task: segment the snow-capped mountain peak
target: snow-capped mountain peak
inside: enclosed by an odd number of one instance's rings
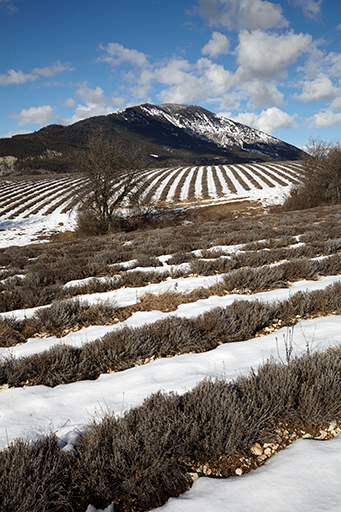
[[[261,131],[231,120],[221,115],[213,113],[199,106],[193,105],[167,103],[160,105],[145,104],[133,109],[139,111],[142,115],[156,119],[164,123],[169,123],[185,131],[194,137],[201,137],[215,143],[219,147],[228,149],[235,146],[247,151],[257,152],[265,154],[275,158],[297,158],[299,154],[299,150],[297,148]]]

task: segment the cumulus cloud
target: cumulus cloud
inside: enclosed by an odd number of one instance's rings
[[[291,0],[291,3],[294,5],[302,8],[304,16],[307,18],[312,19],[316,19],[320,17],[323,0]]]
[[[24,129],[13,130],[4,134],[0,135],[0,138],[10,138],[16,135],[31,133],[30,130],[23,128]]]
[[[281,128],[292,129],[297,127],[295,120],[295,116],[291,116],[285,112],[281,110],[276,107],[274,107],[264,110],[259,114],[250,112],[248,113],[241,113],[231,118],[236,121],[247,125],[260,130],[267,133],[272,133],[277,130]]]
[[[308,123],[309,123],[311,127],[320,128],[325,128],[333,126],[336,127],[341,125],[341,112],[335,112],[328,110],[326,111],[320,112],[316,114],[312,117],[308,119]]]
[[[109,43],[105,48],[100,44],[100,48],[103,52],[103,56],[98,59],[98,61],[106,62],[113,67],[118,66],[124,63],[128,63],[138,67],[143,68],[148,67],[149,63],[147,58],[145,54],[134,49],[129,49],[118,43]]]
[[[166,102],[177,102],[182,103],[198,101],[204,99],[221,97],[234,86],[234,75],[227,70],[221,65],[213,63],[210,59],[202,58],[192,65],[187,60],[174,58],[167,62],[155,70],[154,75],[154,80],[168,87],[163,90],[159,95],[160,100]]]
[[[69,118],[59,119],[58,122],[64,125],[68,125],[90,117],[111,114],[124,105],[124,99],[121,97],[106,97],[102,88],[98,86],[93,89],[89,86],[87,82],[83,82],[79,84],[75,95],[80,99],[81,103],[77,103],[73,98],[70,98],[64,102],[64,106],[73,106],[77,105],[73,116]]]
[[[27,82],[34,81],[37,79],[37,76],[31,73],[27,74],[22,72],[21,70],[17,71],[16,71],[12,69],[7,72],[7,74],[0,74],[0,84],[1,86],[5,86],[15,84],[23,84]]]
[[[69,63],[61,64],[59,60],[58,62],[44,68],[35,68],[29,73],[24,73],[20,70],[16,71],[12,69],[7,72],[7,74],[0,74],[0,86],[5,86],[15,84],[22,84],[35,81],[41,76],[48,77],[52,77],[59,73],[67,71],[72,71],[74,68],[71,67]]]
[[[233,88],[235,81],[233,73],[227,70],[221,65],[216,64],[206,58],[202,58],[197,61],[196,67],[198,71],[203,78],[207,84],[208,89],[211,96],[216,97],[220,96]]]
[[[283,15],[281,6],[265,0],[200,0],[196,11],[200,16],[207,20],[210,26],[224,26],[230,30],[253,29],[261,29],[265,30],[276,27],[278,28],[288,26],[289,23]]]
[[[15,113],[10,115],[9,118],[16,119],[18,120],[18,125],[21,126],[36,124],[43,126],[52,123],[56,118],[55,107],[48,105],[36,107],[31,107],[28,109],[23,108],[20,113]]]
[[[90,105],[78,104],[73,115],[69,118],[58,119],[58,123],[64,125],[69,125],[88,118],[103,115],[108,115],[117,111],[117,108],[111,107],[113,106],[97,105],[94,104]]]
[[[213,32],[211,40],[203,47],[201,53],[204,55],[209,55],[210,58],[215,58],[223,54],[227,54],[229,50],[229,41],[227,37],[219,32]]]
[[[61,105],[65,107],[74,107],[78,104],[77,103],[74,98],[71,97],[65,100],[66,101],[61,102]]]
[[[341,95],[339,95],[339,96],[335,98],[333,102],[331,103],[330,108],[332,110],[341,111]]]
[[[302,93],[294,95],[294,98],[303,102],[324,101],[328,101],[333,99],[338,95],[338,90],[333,84],[329,77],[322,73],[320,73],[315,80],[307,81],[303,82]]]
[[[250,31],[242,30],[239,36],[239,44],[236,50],[239,67],[237,73],[239,80],[243,81],[256,79],[264,81],[276,78],[284,78],[287,74],[287,67],[296,62],[300,55],[309,51],[312,39],[312,36],[308,34],[296,34],[292,31],[281,35],[269,33],[260,30]]]
[[[101,47],[104,55],[99,59],[106,62],[113,67],[125,64],[121,76],[130,85],[124,89],[135,101],[140,100],[146,101],[154,84],[159,90],[158,97],[160,101],[177,103],[198,102],[202,100],[218,102],[222,108],[229,109],[238,104],[242,96],[249,101],[249,108],[259,107],[268,108],[283,105],[283,94],[278,90],[276,80],[286,77],[288,66],[294,63],[305,52],[309,52],[312,36],[290,32],[280,35],[259,30],[252,31],[242,30],[239,35],[239,43],[235,51],[238,67],[236,72],[230,72],[222,65],[215,64],[210,58],[203,57],[193,64],[186,59],[175,57],[151,64],[146,55],[133,49],[128,49],[117,43],[109,43],[106,48]],[[211,39],[201,52],[212,58],[224,52],[228,52],[229,42],[226,36],[214,31]],[[94,103],[99,104],[102,100],[100,96]],[[228,96],[234,94],[233,101],[230,101]]]
[[[256,106],[267,107],[271,107],[277,105],[283,105],[283,94],[277,89],[276,85],[273,81],[269,82],[262,81],[257,79],[249,82],[244,85],[244,91],[245,89],[250,97],[250,107],[253,103]]]
[[[55,62],[57,63],[53,63],[49,66],[42,68],[37,68],[39,67],[34,68],[31,72],[33,75],[37,75],[47,77],[54,77],[56,74],[61,73],[67,71],[72,71],[74,68],[71,67],[70,63],[61,64],[60,61]]]

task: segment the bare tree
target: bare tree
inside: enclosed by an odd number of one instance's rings
[[[341,143],[328,144],[318,139],[311,139],[309,144],[306,149],[306,153],[303,158],[302,162],[304,173],[304,177],[300,185],[292,189],[290,195],[284,205],[284,209],[294,210],[341,203]]]
[[[87,181],[85,186],[78,195],[78,228],[92,234],[106,234],[114,228],[118,210],[124,207],[136,208],[142,205],[143,180],[143,172],[146,168],[147,161],[140,146],[127,146],[121,141],[111,141],[100,134],[89,138],[87,151],[80,153],[76,159],[77,170],[85,175]]]

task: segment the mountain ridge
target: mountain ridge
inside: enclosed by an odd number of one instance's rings
[[[139,144],[143,146],[153,165],[202,165],[274,160],[295,160],[301,157],[301,150],[272,136],[221,116],[199,106],[167,103],[159,105],[144,103],[104,116],[91,117],[68,126],[53,124],[29,134],[17,135],[9,139],[0,139],[0,157],[13,157],[17,158],[16,166],[18,170],[33,171],[44,168],[53,172],[65,172],[70,170],[70,160],[75,152],[86,150],[89,136],[100,132],[114,140],[121,139],[126,145]]]

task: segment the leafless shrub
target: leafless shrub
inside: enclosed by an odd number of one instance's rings
[[[81,301],[77,299],[65,301],[54,301],[51,306],[45,308],[41,308],[37,310],[33,317],[39,326],[39,331],[56,335],[60,334],[67,328],[79,327],[89,324],[104,324],[109,321],[112,321],[115,313],[115,308],[113,303],[106,302],[91,306],[85,301]]]
[[[25,511],[44,512],[61,511],[70,512],[74,510],[70,496],[71,487],[70,482],[74,457],[69,453],[63,453],[57,448],[55,436],[51,435],[34,442],[18,440],[0,452],[0,499],[2,512]]]
[[[136,510],[144,511],[163,505],[170,496],[177,496],[190,487],[185,473],[213,461],[219,461],[229,455],[251,455],[250,450],[255,442],[272,442],[278,434],[278,426],[282,424],[313,430],[340,419],[341,401],[341,347],[334,347],[322,353],[307,354],[290,359],[290,365],[269,360],[254,371],[231,382],[206,379],[181,396],[175,393],[156,393],[147,398],[141,406],[131,409],[120,417],[108,413],[93,421],[81,435],[74,454],[59,451],[53,434],[31,443],[18,440],[0,453],[0,498],[3,512],[31,510],[63,512],[67,511],[84,512],[90,503],[103,509],[113,502],[117,511]]]
[[[7,347],[14,346],[18,344],[26,341],[24,336],[18,331],[17,326],[17,322],[13,319],[0,319],[0,347]]]
[[[176,265],[193,260],[196,257],[190,252],[181,251],[174,254],[167,260],[167,264],[170,265]]]
[[[320,140],[311,140],[308,150],[309,155],[306,155],[303,161],[304,175],[302,184],[292,189],[291,193],[283,206],[283,210],[296,210],[309,208],[313,208],[317,206],[331,204],[341,204],[341,147],[339,143],[334,145],[325,143]]]
[[[254,336],[264,328],[273,324],[275,320],[282,319],[282,325],[294,325],[297,321],[297,315],[301,318],[333,313],[341,313],[341,285],[337,283],[324,290],[309,292],[301,292],[278,304],[264,304],[257,301],[236,301],[225,309],[217,308],[192,319],[182,319],[170,316],[163,320],[138,328],[126,328],[109,333],[100,340],[86,344],[80,349],[54,347],[42,355],[38,354],[29,358],[21,358],[9,363],[3,362],[0,366],[0,373],[4,379],[1,384],[8,382],[13,386],[20,386],[27,381],[33,384],[43,384],[53,386],[61,383],[90,378],[97,378],[100,374],[109,371],[119,371],[155,358],[190,352],[201,352],[213,349],[220,344],[245,340]]]
[[[162,266],[162,264],[159,260],[158,258],[151,256],[147,254],[142,254],[138,259],[136,265],[138,267],[155,267]]]

